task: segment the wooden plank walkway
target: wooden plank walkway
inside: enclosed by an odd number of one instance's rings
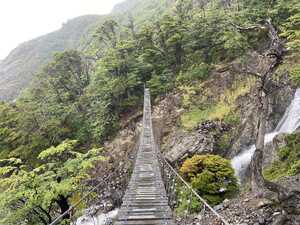
[[[148,89],[145,89],[144,102],[144,108],[143,125],[140,142],[134,169],[128,188],[123,199],[123,203],[119,211],[117,221],[114,225],[175,225],[172,218],[172,213],[170,208],[168,205],[168,200],[162,178],[159,162],[157,156],[153,134],[152,126],[150,94]]]

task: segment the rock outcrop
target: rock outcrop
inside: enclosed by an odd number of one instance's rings
[[[251,92],[245,95],[238,98],[236,103],[239,110],[241,119],[238,128],[237,136],[235,138],[229,157],[231,158],[238,154],[242,150],[251,145],[255,143],[257,126],[258,123],[256,94],[254,89],[252,89]],[[274,91],[269,94],[269,113],[267,122],[266,127],[266,131],[269,132],[273,131],[282,117],[293,98],[295,92],[295,88],[291,84],[287,73],[282,73],[280,79],[280,83],[285,84],[283,88],[274,87]],[[242,65],[238,64],[233,67],[236,72],[243,72],[247,68],[255,68],[259,63],[259,58],[258,54],[254,52],[255,53],[250,54],[247,61],[247,65]]]
[[[231,225],[271,225],[280,217],[281,213],[280,207],[275,203],[269,200],[262,198],[256,198],[251,192],[246,192],[242,194],[231,200],[225,199],[224,202],[214,208],[217,212],[221,214]],[[218,224],[216,216],[208,212],[204,215],[200,214],[191,215],[184,219],[182,218],[178,218],[178,225],[207,224],[212,224],[212,221],[216,221],[216,224]],[[281,179],[280,182],[283,186],[291,190],[296,190],[300,191],[300,175],[297,176],[286,178]],[[289,216],[289,221],[286,222],[285,225],[300,225],[300,215],[295,214]]]
[[[255,143],[257,124],[258,122],[255,90],[251,89],[249,93],[239,96],[235,103],[235,109],[238,113],[240,118],[239,124],[232,128],[227,124],[216,121],[209,121],[199,124],[198,128],[191,131],[184,130],[180,125],[180,116],[185,110],[182,105],[183,97],[180,92],[175,94],[170,94],[158,103],[154,110],[155,132],[157,138],[161,143],[161,148],[170,162],[180,162],[190,155],[197,154],[218,154],[229,158],[233,157],[249,146]],[[247,76],[237,69],[244,66],[234,62],[231,65],[220,68],[216,68],[212,75],[212,79],[206,82],[206,87],[211,90],[215,90],[214,93],[208,92],[207,100],[212,102],[213,95],[220,96],[237,81],[242,82],[246,79],[242,76]],[[269,107],[270,111],[267,127],[268,132],[274,130],[290,103],[293,97],[295,90],[289,83],[289,79],[286,73],[281,77],[282,83],[287,83],[287,87],[276,90],[269,95],[270,101]],[[234,131],[229,133],[230,137],[229,142],[230,147],[225,149],[219,149],[218,142],[221,135],[231,129]],[[276,155],[274,148],[265,154],[267,159],[273,160]],[[249,63],[255,64],[255,53]],[[203,95],[201,90],[198,95]]]
[[[233,146],[232,144],[232,149],[229,155],[230,159],[236,155],[244,149],[255,143],[257,125],[258,121],[257,112],[255,104],[255,99],[252,97],[253,93],[244,96],[241,96],[238,100],[238,106],[241,111],[241,119],[240,124],[237,129],[238,129],[237,135],[235,138]],[[286,90],[280,90],[269,97],[272,103],[269,108],[271,113],[269,114],[269,118],[267,126],[267,131],[270,132],[276,128],[276,126],[280,120],[286,109],[290,103],[293,97],[294,91],[295,90],[288,86]]]
[[[186,158],[195,154],[218,154],[224,156],[228,153],[222,149],[218,147],[218,141],[221,136],[223,132],[226,132],[231,129],[231,127],[220,121],[206,121],[199,125],[196,131],[190,132],[179,130],[177,131],[165,141],[164,146],[166,149],[165,155],[168,160],[173,163],[178,162],[182,162]]]

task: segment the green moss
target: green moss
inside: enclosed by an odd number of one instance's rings
[[[177,194],[178,204],[175,211],[177,215],[185,215],[187,212],[188,210],[188,213],[195,213],[199,212],[202,208],[202,204],[197,197],[193,194],[192,195],[190,190],[184,186],[178,186],[177,190]]]
[[[300,160],[297,161],[293,163],[288,171],[288,175],[293,176],[298,174],[299,172],[300,174]]]
[[[195,108],[190,111],[185,113],[181,116],[181,120],[182,126],[188,130],[192,130],[194,128],[200,123],[208,119],[213,110],[214,109],[209,108],[202,110],[204,109],[199,109]]]
[[[231,145],[231,134],[229,132],[225,132],[227,133],[224,133],[218,141],[217,145],[220,150],[224,150],[228,149]]]
[[[288,158],[290,149],[286,146],[284,147],[283,147],[277,151],[279,152],[277,153],[280,160],[282,160],[282,161],[287,159]]]
[[[296,64],[296,66],[293,66],[289,73],[292,80],[299,88],[300,84],[300,65]]]
[[[181,122],[184,129],[190,130],[194,129],[198,124],[206,120],[221,120],[228,121],[233,124],[239,123],[239,117],[235,110],[235,103],[238,97],[248,93],[253,83],[253,79],[249,79],[247,82],[234,84],[231,89],[227,90],[219,99],[216,103],[208,105],[204,108],[202,103],[202,107],[194,107],[183,113],[181,117]]]
[[[275,181],[283,177],[292,176],[296,175],[300,173],[300,133],[296,133],[296,134],[287,135],[285,138],[287,143],[287,145],[279,149],[277,155],[278,153],[279,160],[278,160],[274,162],[268,167],[264,170],[264,175],[267,179]]]
[[[180,169],[181,173],[185,178],[199,194],[207,200],[211,205],[215,205],[221,203],[224,199],[229,197],[233,195],[238,189],[237,181],[234,175],[234,171],[230,165],[230,161],[216,155],[194,155],[193,157],[185,161]]]
[[[228,124],[235,126],[239,124],[240,122],[240,115],[236,112],[231,111],[228,115],[224,117],[224,121],[227,125]]]
[[[280,179],[281,178],[288,176],[288,175],[287,171],[286,166],[284,166],[282,162],[278,161],[271,164],[273,165],[269,167],[265,169],[264,168],[263,174],[265,178],[272,181],[276,181]]]

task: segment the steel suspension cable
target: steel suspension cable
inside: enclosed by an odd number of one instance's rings
[[[191,190],[191,191],[204,205],[206,207],[218,218],[226,225],[230,225],[224,218],[223,216],[222,216],[208,204],[206,200],[201,197],[184,179],[172,166],[166,159],[158,149],[158,147],[156,144],[157,152],[159,156],[163,162],[162,163],[166,164],[175,176],[181,180],[185,186]]]

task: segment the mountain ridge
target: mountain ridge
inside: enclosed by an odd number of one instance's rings
[[[145,21],[156,19],[163,14],[164,10],[176,1],[170,0],[126,0],[114,6],[110,14],[104,15],[84,15],[68,20],[60,29],[25,42],[21,44],[11,51],[9,55],[4,59],[0,61],[0,101],[10,101],[16,99],[25,88],[28,87],[35,76],[43,66],[53,59],[53,54],[56,52],[61,52],[69,49],[73,49],[83,51],[90,38],[92,38],[94,27],[98,25],[106,19],[112,18],[124,25],[128,23],[128,17],[131,16],[136,19],[135,23],[136,27],[140,27]]]
[[[58,52],[73,48],[80,49],[83,36],[88,35],[88,31],[93,24],[97,23],[101,18],[101,16],[95,15],[86,15],[88,16],[83,16],[72,19],[67,22],[59,29],[50,33],[25,42],[13,49],[7,57],[0,62],[0,100],[14,100],[20,93],[31,81],[35,73],[37,73],[43,65],[51,60],[54,52]]]

